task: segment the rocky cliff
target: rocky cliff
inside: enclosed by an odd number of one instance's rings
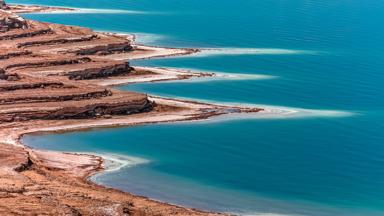
[[[0,0],[0,9],[5,10],[9,9],[5,1],[4,0]]]
[[[106,116],[123,115],[149,111],[153,108],[153,103],[149,101],[145,94],[117,91],[85,82],[81,82],[78,80],[90,80],[119,75],[128,75],[133,71],[128,62],[102,58],[112,54],[133,51],[131,41],[125,37],[121,36],[98,33],[86,28],[75,27],[31,21],[23,18],[8,11],[8,6],[0,0],[0,4],[5,10],[0,10],[0,122],[29,121],[39,119],[65,119],[94,118]]]
[[[0,11],[0,32],[6,32],[12,29],[27,29],[28,27],[27,21],[23,18],[17,15],[13,14],[9,12],[4,11]],[[0,3],[1,5],[1,1]]]

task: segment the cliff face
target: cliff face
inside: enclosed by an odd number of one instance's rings
[[[105,116],[109,118],[114,115],[127,115],[135,113],[150,111],[153,107],[153,103],[149,101],[145,94],[117,91],[85,82],[85,80],[99,79],[119,75],[128,75],[133,71],[128,62],[113,60],[105,58],[112,54],[126,52],[133,50],[130,40],[125,37],[98,33],[86,28],[74,27],[26,20],[8,11],[2,10],[0,15],[0,123],[41,119],[45,120],[62,119],[97,118]],[[0,2],[4,8],[8,8],[4,2]]]
[[[88,177],[103,169],[102,158],[89,155],[38,151],[18,144],[22,135],[35,132],[79,129],[100,126],[110,126],[133,125],[153,122],[166,122],[207,118],[211,116],[237,112],[252,111],[235,108],[216,107],[212,105],[178,101],[157,98],[159,105],[155,106],[154,102],[149,101],[147,95],[133,92],[124,92],[102,86],[111,81],[110,77],[118,75],[120,80],[127,80],[126,75],[135,80],[140,77],[147,81],[148,76],[158,73],[159,69],[148,71],[144,69],[133,71],[128,62],[114,59],[122,59],[119,55],[132,56],[130,52],[134,49],[127,37],[93,32],[89,29],[24,20],[18,17],[0,10],[1,15],[5,13],[2,26],[5,26],[0,34],[0,215],[131,215],[135,216],[188,215],[220,215],[176,206],[102,187],[89,182]],[[156,56],[179,55],[180,52],[170,52],[166,54],[150,49],[147,55],[145,49],[139,47],[134,54],[134,58],[147,58]],[[55,9],[36,6],[11,5],[8,10],[20,13],[36,11],[51,11]],[[188,76],[183,73],[172,73],[171,77],[178,76]],[[197,52],[191,49],[180,54]],[[165,79],[159,71],[160,76],[165,80],[170,78],[165,73]],[[132,114],[137,115],[125,117]]]
[[[2,10],[8,9],[8,7],[5,2],[4,0],[0,0],[0,9],[4,9]]]
[[[9,12],[4,11],[0,11],[0,32],[6,32],[13,29],[27,29],[28,27],[27,21],[23,18],[17,15],[13,14]],[[0,4],[1,6],[1,2]]]

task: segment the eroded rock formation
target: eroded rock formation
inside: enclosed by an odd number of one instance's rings
[[[94,32],[89,29],[25,20],[11,13],[0,10],[0,164],[0,215],[147,215],[151,216],[170,215],[219,215],[167,204],[115,190],[102,187],[89,182],[87,178],[92,174],[103,169],[102,158],[94,156],[38,151],[19,145],[20,135],[36,131],[32,129],[43,128],[56,131],[57,127],[68,130],[67,126],[78,126],[83,123],[92,125],[101,122],[119,125],[122,119],[126,123],[153,117],[147,122],[170,121],[166,114],[177,119],[176,111],[188,109],[170,104],[155,105],[145,94],[121,91],[102,86],[97,82],[102,78],[106,80],[112,76],[135,76],[132,69],[126,61],[116,60],[110,56],[125,54],[131,52],[133,47],[127,37]],[[54,9],[35,6],[5,5],[0,1],[0,6],[4,9],[18,12],[49,11]],[[183,114],[182,119],[195,119],[202,108],[196,108],[199,112],[192,111]],[[211,108],[206,115],[215,115]],[[146,114],[150,111],[151,115]]]
[[[0,9],[4,10],[8,9],[8,7],[5,1],[4,0],[0,0]]]
[[[2,10],[0,14],[0,92],[0,122],[6,122],[25,121],[39,119],[63,119],[94,118],[115,115],[126,115],[141,112],[150,111],[153,106],[145,94],[118,91],[77,81],[75,80],[87,80],[112,76],[128,74],[133,70],[128,62],[100,58],[115,53],[130,52],[133,48],[130,40],[122,36],[98,33],[86,28],[74,27],[26,20],[8,11]],[[9,7],[3,2],[4,10]]]
[[[4,11],[0,11],[0,32],[6,32],[13,29],[27,29],[28,27],[27,21],[23,18],[19,16],[9,12]],[[0,3],[1,5],[1,1]]]

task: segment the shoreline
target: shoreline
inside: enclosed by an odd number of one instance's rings
[[[74,11],[77,9],[64,7],[48,6],[38,5],[30,4],[32,5],[22,4],[9,4],[9,9],[12,10],[13,13],[19,13],[17,14],[26,13],[48,13],[58,11],[64,11],[62,12],[69,11]]]
[[[222,105],[214,102],[194,101],[186,99],[175,99],[118,90],[112,87],[126,84],[183,80],[205,78],[219,78],[220,73],[202,72],[185,69],[144,67],[137,66],[131,67],[126,61],[191,55],[205,50],[197,48],[174,48],[136,44],[134,35],[93,31],[92,29],[26,20],[13,13],[52,12],[56,10],[76,10],[62,8],[38,6],[11,6],[4,16],[14,19],[17,25],[10,25],[6,32],[0,32],[0,39],[9,42],[0,44],[5,51],[0,54],[0,90],[5,95],[0,101],[0,147],[7,149],[0,156],[0,179],[0,197],[6,200],[7,205],[0,203],[0,214],[7,214],[11,212],[8,208],[19,209],[21,205],[28,212],[55,214],[92,214],[96,212],[102,215],[224,215],[227,213],[219,213],[180,206],[106,187],[91,180],[92,176],[106,171],[108,159],[101,156],[83,153],[71,153],[48,151],[30,148],[22,142],[22,137],[29,134],[50,133],[61,133],[102,128],[125,127],[148,124],[203,121],[220,116],[224,118],[237,115],[276,116],[300,112],[283,108],[260,108],[244,105]],[[26,213],[20,210],[19,214]]]
[[[23,129],[14,133],[12,137],[6,137],[9,145],[13,145],[21,147],[27,151],[33,161],[42,161],[46,164],[43,166],[54,167],[57,169],[63,169],[71,175],[73,175],[92,186],[98,187],[120,192],[120,190],[103,186],[92,180],[92,176],[109,171],[107,164],[109,159],[102,155],[87,153],[60,152],[36,149],[30,147],[22,142],[22,138],[27,135],[38,134],[50,134],[83,131],[106,128],[125,127],[133,127],[139,125],[164,123],[187,122],[207,120],[217,116],[229,115],[220,109],[245,109],[244,112],[258,112],[258,108],[250,108],[249,110],[245,108],[220,106],[216,107],[211,104],[202,104],[198,102],[189,102],[163,98],[159,98],[159,100],[166,100],[162,103],[173,103],[182,104],[185,106],[191,106],[197,108],[201,106],[207,109],[215,109],[219,108],[219,111],[212,113],[203,113],[205,112],[196,113],[197,109],[188,111],[182,116],[174,116],[180,113],[179,111],[174,112],[160,118],[150,119],[143,117],[139,117],[135,121],[131,121],[130,117],[115,119],[115,121],[108,121],[92,120],[87,123],[72,123],[56,126],[52,126],[40,128],[35,127],[30,130],[24,131]],[[161,209],[165,206],[173,208],[176,207],[181,209],[182,215],[186,215],[184,211],[188,211],[188,215],[227,215],[227,213],[216,213],[206,210],[195,209],[190,207],[182,206],[150,198],[145,196],[135,195],[126,191],[121,193],[127,193],[140,201],[143,199],[147,202],[153,202],[159,204]],[[57,162],[47,158],[60,158]],[[90,169],[80,169],[77,167],[93,167]]]
[[[152,124],[164,122],[186,122],[206,119],[216,116],[235,113],[257,113],[262,109],[220,105],[157,97],[150,97],[145,94],[120,91],[109,87],[122,84],[176,80],[213,76],[213,74],[162,68],[130,67],[126,61],[136,59],[145,59],[186,55],[200,51],[198,49],[184,48],[169,48],[139,45],[134,44],[131,36],[95,32],[90,29],[26,20],[12,13],[21,13],[52,10],[54,9],[35,6],[23,6],[23,10],[11,6],[10,12],[5,12],[3,16],[9,16],[12,21],[23,23],[12,26],[4,33],[0,33],[1,37],[10,39],[8,43],[1,43],[5,50],[0,65],[3,74],[0,80],[0,89],[3,93],[0,108],[0,146],[6,150],[0,156],[0,196],[4,201],[0,206],[0,214],[10,214],[9,208],[17,210],[20,215],[28,212],[50,214],[80,214],[123,215],[129,214],[148,215],[222,215],[222,214],[179,206],[124,192],[112,188],[108,188],[91,181],[90,177],[105,170],[105,158],[91,154],[53,152],[30,148],[22,143],[21,139],[25,134],[48,132],[53,133],[84,130],[106,127],[134,126],[140,124]],[[130,115],[120,115],[124,112]]]
[[[125,215],[228,215],[232,213],[219,213],[186,207],[125,192],[98,184],[91,180],[93,176],[108,171],[108,157],[89,153],[70,153],[33,149],[21,141],[25,135],[47,133],[57,133],[119,127],[132,127],[137,125],[167,123],[201,121],[230,118],[234,116],[244,118],[252,116],[263,117],[295,116],[296,114],[313,115],[316,110],[277,107],[242,105],[221,104],[217,102],[201,101],[179,98],[168,98],[118,90],[115,86],[138,83],[173,81],[207,78],[211,79],[244,75],[243,79],[260,78],[272,78],[267,76],[246,74],[228,74],[217,72],[202,72],[186,69],[131,66],[126,61],[134,60],[183,56],[209,51],[213,52],[219,50],[199,48],[175,48],[135,44],[136,35],[93,31],[92,29],[26,20],[12,13],[53,12],[57,10],[72,11],[77,9],[37,6],[10,6],[7,16],[26,25],[21,29],[11,25],[7,31],[0,33],[0,39],[9,42],[0,44],[5,51],[0,53],[0,90],[5,96],[0,99],[0,145],[6,153],[0,153],[0,177],[0,198],[6,199],[0,206],[0,214],[10,214],[9,208],[17,209],[23,207],[27,212],[76,215],[80,214]],[[20,210],[19,214],[26,213]]]

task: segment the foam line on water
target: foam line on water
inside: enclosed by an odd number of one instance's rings
[[[178,80],[176,80],[164,81],[168,83],[189,82],[207,82],[211,81],[240,80],[258,80],[273,79],[280,78],[277,76],[261,74],[243,73],[238,73],[222,72],[216,71],[202,70],[191,68],[170,67],[166,67],[166,69],[170,69],[172,71],[176,71],[182,73],[191,74],[210,74],[213,76],[200,77],[196,77],[188,79]]]
[[[357,114],[349,111],[337,110],[331,110],[313,109],[309,109],[293,107],[279,106],[275,106],[259,104],[237,104],[237,106],[246,107],[255,107],[264,109],[265,110],[258,113],[251,114],[253,113],[246,114],[240,115],[244,118],[263,119],[279,119],[300,118],[336,118],[349,117]]]
[[[348,111],[338,110],[332,110],[314,109],[310,109],[291,107],[278,106],[262,105],[252,105],[250,106],[259,107],[265,109],[265,111],[260,112],[260,118],[296,118],[319,117],[325,117],[329,118],[342,117],[349,117],[355,115],[356,113]]]
[[[217,79],[232,80],[253,80],[268,79],[272,79],[279,78],[276,76],[260,74],[254,74],[236,73],[230,73],[218,72],[214,72],[215,76],[213,76]]]
[[[255,105],[254,108],[262,108],[266,110],[255,113],[243,113],[229,114],[210,119],[211,120],[207,122],[226,121],[238,120],[257,119],[288,119],[309,118],[340,118],[349,117],[355,115],[355,113],[351,112],[335,110],[326,110],[304,109],[287,107],[279,108],[267,106],[259,105],[261,106]]]
[[[97,29],[98,32],[106,33],[106,34],[110,33],[122,36],[125,36],[132,37],[134,41],[140,44],[149,44],[157,42],[162,40],[169,39],[169,36],[165,36],[165,35],[149,33],[139,32],[131,32],[117,31],[102,29]]]
[[[80,14],[151,14],[151,12],[141,11],[131,10],[127,10],[107,9],[102,9],[82,8],[75,8],[71,7],[68,9],[75,9],[73,10],[64,10],[60,11],[42,12],[37,12],[33,14],[37,14]]]
[[[315,109],[310,109],[293,107],[281,106],[267,105],[261,104],[239,103],[224,102],[218,101],[209,100],[192,98],[180,97],[175,96],[177,98],[183,100],[196,101],[203,102],[211,104],[233,107],[261,108],[265,110],[255,113],[246,113],[234,114],[226,115],[214,118],[210,121],[220,120],[247,119],[277,119],[300,118],[311,118],[315,117],[328,118],[336,118],[349,117],[360,114],[359,113],[350,111],[337,110]],[[154,96],[162,97],[163,96],[151,94]]]
[[[202,73],[213,74],[213,78],[212,76],[211,79],[218,80],[252,80],[271,79],[275,79],[279,77],[277,76],[263,74],[249,73],[238,73],[222,72],[216,71],[202,70],[191,68],[173,68],[171,69],[180,70],[184,70],[188,72],[193,72]],[[205,80],[210,80],[208,79],[202,79]]]
[[[136,42],[139,43],[144,44],[153,43],[164,40],[168,38],[168,36],[158,34],[146,33],[139,32],[135,33],[131,33],[135,35]]]
[[[282,49],[278,48],[239,48],[229,47],[227,48],[201,48],[201,52],[191,55],[199,57],[210,56],[232,55],[313,55],[318,54],[320,53],[316,51],[304,50]]]
[[[245,216],[305,216],[303,215],[299,215],[295,214],[295,215],[290,214],[286,214],[270,213],[241,213],[238,215]],[[235,215],[238,213],[231,213]]]
[[[83,14],[152,14],[152,12],[143,11],[131,10],[127,10],[109,9],[101,9],[83,8],[72,8],[70,8],[75,10],[73,11],[62,11],[52,12],[55,13],[66,14],[70,13]]]
[[[30,14],[160,14],[160,12],[150,12],[146,11],[130,10],[110,9],[98,8],[84,8],[72,7],[62,6],[48,5],[40,4],[37,6],[54,7],[68,9],[74,9],[72,10],[62,10],[42,12],[34,12]],[[12,3],[12,5],[17,5],[36,6],[35,4],[17,3]]]
[[[105,160],[105,171],[103,172],[113,172],[118,171],[124,168],[129,168],[141,165],[150,163],[150,161],[144,158],[136,157],[127,155],[123,155],[108,153],[90,153],[92,154],[101,157]]]

